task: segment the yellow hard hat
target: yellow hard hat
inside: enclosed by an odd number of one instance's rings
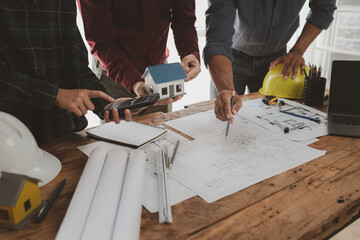
[[[274,95],[278,97],[284,98],[301,99],[303,95],[303,92],[305,75],[301,75],[301,68],[299,67],[297,75],[295,79],[291,79],[292,73],[290,73],[289,78],[285,79],[282,77],[280,75],[283,64],[278,64],[271,70],[267,73],[264,79],[262,88],[258,91],[262,94],[267,95]],[[309,71],[308,66],[305,66],[305,70],[308,75]]]

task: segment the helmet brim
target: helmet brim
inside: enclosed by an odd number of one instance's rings
[[[57,158],[51,154],[39,148],[40,153],[40,157],[38,165],[26,173],[26,175],[40,180],[39,185],[39,187],[45,185],[55,178],[59,173],[62,167],[61,163],[58,158]]]

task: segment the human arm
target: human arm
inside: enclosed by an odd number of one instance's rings
[[[272,70],[277,64],[282,63],[283,65],[280,75],[282,77],[284,77],[284,79],[288,79],[291,73],[293,73],[291,77],[292,79],[296,78],[299,66],[302,69],[301,74],[304,75],[303,71],[305,68],[305,61],[303,55],[308,47],[312,42],[320,33],[322,30],[308,22],[307,22],[304,27],[300,36],[294,46],[290,50],[289,52],[283,55],[271,62],[269,70]]]
[[[191,54],[184,57],[181,62],[181,65],[186,74],[188,78],[184,80],[186,81],[185,82],[189,81],[197,77],[201,70],[200,67],[200,63],[198,59],[192,54]]]
[[[172,18],[171,27],[173,31],[175,43],[179,54],[181,59],[181,64],[184,70],[188,77],[187,81],[191,80],[199,74],[200,70],[200,57],[198,45],[198,40],[197,33],[195,27],[195,23],[196,19],[195,14],[195,0],[178,0],[177,2],[176,0],[172,9]]]
[[[102,65],[108,73],[109,77],[115,81],[122,84],[129,92],[133,92],[133,85],[139,81],[143,81],[141,74],[139,73],[137,69],[142,69],[133,63],[124,49],[116,43],[114,34],[116,27],[114,24],[114,15],[111,9],[112,4],[110,0],[99,0],[95,1],[91,0],[77,0],[80,11],[81,12],[84,24],[84,28],[87,41],[91,49],[91,53],[97,58],[101,60]]]
[[[230,60],[226,57],[222,55],[215,55],[209,59],[208,64],[209,71],[218,92],[215,103],[214,111],[217,118],[223,121],[229,120],[229,117],[233,123],[233,118],[232,116],[237,114],[242,105],[242,101],[239,95],[235,94],[233,108],[230,107],[231,101],[232,93],[235,89],[232,81],[233,77],[232,66]]]
[[[120,98],[115,100],[107,94],[105,89],[95,75],[88,66],[88,53],[81,36],[78,31],[77,36],[79,55],[79,70],[80,84],[83,89],[73,89],[75,90],[60,89],[58,94],[56,103],[60,105],[61,103],[61,108],[66,109],[74,113],[78,116],[85,115],[87,112],[87,110],[91,110],[101,118],[104,118],[106,122],[114,121],[116,124],[120,123],[120,118],[117,109],[113,109],[113,119],[110,119],[110,115],[108,111],[105,112],[103,116],[101,114],[106,107],[113,102],[124,101],[130,98]],[[131,121],[131,114],[136,113],[126,109],[124,119],[127,121]]]
[[[23,71],[19,70],[15,61],[11,45],[8,42],[5,37],[6,36],[5,31],[1,30],[0,35],[0,102],[16,102],[46,110],[50,110],[53,106],[59,89],[56,85],[52,84],[32,76]]]
[[[230,106],[233,89],[234,91],[232,65],[231,63],[232,59],[232,52],[231,48],[234,31],[233,27],[236,13],[236,6],[233,0],[209,0],[210,5],[206,13],[206,25],[207,29],[206,33],[207,43],[204,49],[204,61],[208,68],[212,79],[218,92],[215,103],[215,114],[217,118],[224,121],[236,114],[241,107],[242,103],[241,99],[236,93],[234,100],[234,106],[232,112]]]
[[[283,55],[278,58],[271,63],[269,70],[273,69],[278,63],[284,63],[280,75],[284,77],[284,79],[288,79],[291,72],[293,73],[292,78],[294,79],[297,74],[299,66],[302,70],[301,73],[302,75],[305,68],[305,62],[303,56],[306,50],[316,37],[320,34],[323,29],[327,29],[330,25],[333,19],[333,14],[336,9],[335,0],[313,0],[309,2],[309,4],[311,10],[307,17],[307,21],[303,29],[301,34],[297,40],[294,46],[290,49],[289,53]]]

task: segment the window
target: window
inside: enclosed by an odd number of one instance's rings
[[[30,200],[29,198],[28,200],[24,202],[24,204],[25,212],[27,212],[30,208],[31,210],[31,205]]]
[[[0,209],[0,219],[5,220],[10,220],[8,211]]]
[[[162,95],[167,95],[168,94],[167,87],[163,87],[162,90]]]
[[[178,92],[176,93],[181,92],[181,84],[177,84],[179,85],[176,85],[176,92]]]

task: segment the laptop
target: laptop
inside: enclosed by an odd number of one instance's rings
[[[333,61],[332,66],[331,75],[330,90],[328,108],[328,130],[329,134],[334,135],[360,137],[360,60],[358,61]]]

